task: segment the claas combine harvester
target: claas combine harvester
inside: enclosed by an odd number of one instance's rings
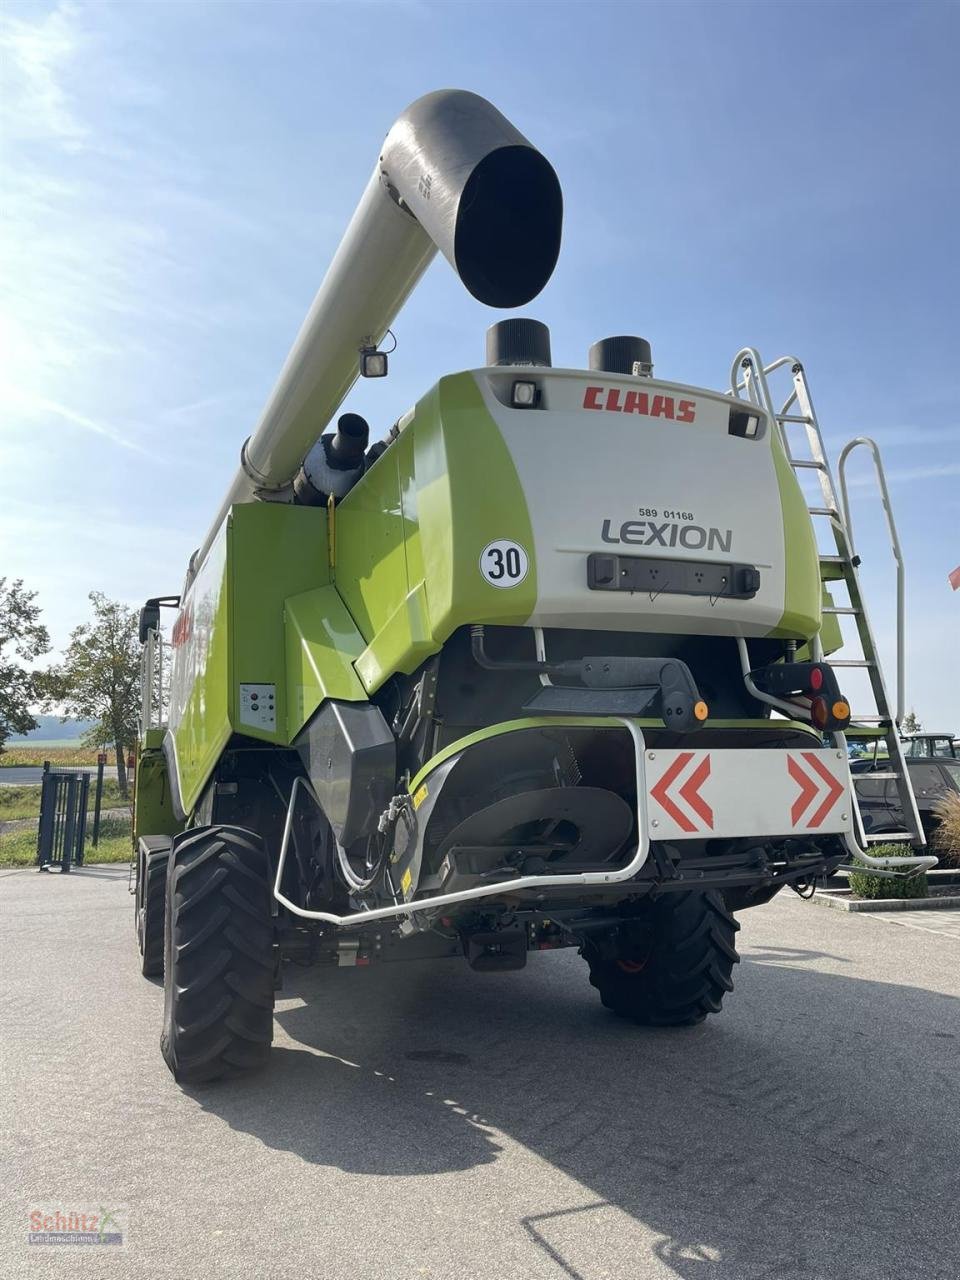
[[[262,1065],[271,1046],[274,996],[288,962],[356,966],[403,958],[460,957],[478,971],[522,968],[530,950],[577,947],[605,1006],[641,1024],[690,1025],[719,1010],[737,960],[735,912],[810,883],[856,857],[896,874],[871,855],[851,788],[845,730],[886,740],[906,822],[900,837],[922,847],[922,833],[858,586],[848,520],[835,493],[802,367],[791,358],[766,369],[752,349],[738,353],[726,392],[655,380],[647,341],[624,335],[596,342],[586,368],[553,368],[547,327],[511,316],[489,328],[484,367],[444,376],[374,444],[358,414],[336,415],[356,378],[388,372],[382,339],[438,248],[476,300],[498,309],[525,306],[551,277],[561,245],[562,195],[553,167],[494,107],[471,92],[441,91],[414,102],[389,131],[367,187],[205,540],[191,560],[181,596],[151,598],[140,615],[144,657],[143,720],[135,785],[136,921],[143,973],[165,976],[162,1052],[177,1080],[195,1083]],[[848,614],[864,646],[859,665],[876,702],[876,715],[854,722],[827,654],[840,646],[839,614]],[[158,689],[163,606],[176,607],[168,697]],[[775,409],[768,381],[780,367],[791,380],[785,408]],[[813,506],[797,476],[804,466],[821,488]],[[829,555],[818,548],[814,516],[834,535]],[[810,447],[805,460],[788,443],[792,425]],[[933,861],[921,854],[895,865],[910,872]]]

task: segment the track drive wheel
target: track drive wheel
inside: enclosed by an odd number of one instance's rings
[[[603,1005],[619,1015],[646,1026],[683,1026],[699,1024],[709,1013],[719,1013],[724,995],[733,989],[732,971],[739,958],[734,944],[739,925],[725,905],[719,892],[670,892],[647,906],[645,914],[625,922],[609,936],[585,944],[582,952],[590,967],[590,982],[598,989]]]
[[[178,1083],[196,1084],[258,1068],[267,1062],[273,1031],[274,983],[273,926],[270,907],[269,860],[259,835],[231,825],[193,828],[175,839],[170,861],[166,918],[164,1023],[160,1042],[163,1056]]]

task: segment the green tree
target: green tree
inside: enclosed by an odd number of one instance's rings
[[[59,703],[67,715],[96,722],[84,736],[89,745],[112,744],[116,759],[119,789],[122,795],[127,796],[126,754],[136,741],[140,696],[140,653],[137,612],[95,591],[88,595],[93,608],[93,619],[73,629],[61,666],[51,669],[47,677],[48,698]]]
[[[917,734],[922,732],[922,725],[915,712],[912,708],[904,717],[901,726],[902,733],[911,734]]]
[[[48,630],[39,622],[40,608],[33,603],[37,593],[26,590],[22,579],[13,580],[8,587],[6,578],[0,578],[0,755],[7,737],[15,733],[29,733],[37,724],[29,705],[42,697],[42,674],[25,669],[23,662],[31,661],[50,649]]]

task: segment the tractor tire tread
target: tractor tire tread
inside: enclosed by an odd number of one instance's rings
[[[733,941],[740,926],[725,906],[722,897],[716,892],[683,891],[659,897],[636,922],[631,922],[635,934],[626,930],[612,952],[593,943],[583,949],[590,968],[590,983],[598,989],[602,1005],[620,1016],[648,1026],[693,1026],[703,1021],[708,1014],[720,1012],[724,995],[733,990],[732,969],[740,961]],[[629,972],[619,965],[616,946],[628,951],[634,936],[647,940],[647,957],[639,970]]]
[[[142,914],[137,922],[137,932],[141,961],[141,972],[148,977],[162,976],[164,969],[164,927],[169,851],[165,849],[146,852],[144,867],[144,882],[142,888],[142,906],[137,909]]]
[[[180,1084],[200,1084],[248,1071],[266,1064],[273,1035],[274,981],[273,924],[270,907],[269,860],[259,837],[238,827],[219,826],[197,829],[175,842],[168,896],[167,959],[164,1024],[161,1047],[166,1063]]]

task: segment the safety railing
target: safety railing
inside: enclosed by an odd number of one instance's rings
[[[140,683],[141,694],[140,726],[142,732],[152,729],[161,728],[163,724],[165,655],[163,637],[159,628],[152,628],[148,631],[141,653]]]
[[[868,449],[872,457],[896,567],[896,621],[897,655],[896,661],[897,679],[896,718],[898,726],[903,722],[905,711],[905,575],[904,561],[894,517],[882,460],[876,442],[868,437],[857,437],[848,442],[840,452],[838,464],[838,482],[843,520],[851,555],[856,556],[846,474],[846,464],[851,453],[858,447],[864,447]]]
[[[41,803],[38,830],[36,864],[41,871],[59,863],[61,872],[68,873],[73,865],[82,866],[86,829],[86,820],[90,775],[85,772],[71,772],[53,769],[45,762],[41,786]]]

